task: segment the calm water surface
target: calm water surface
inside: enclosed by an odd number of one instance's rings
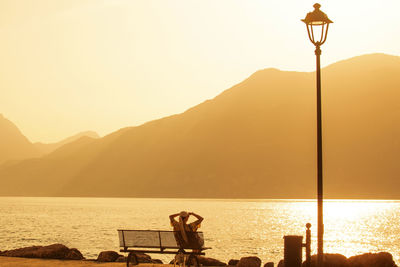
[[[153,229],[170,230],[168,215],[183,210],[194,211],[205,218],[201,228],[206,238],[206,245],[213,248],[205,254],[223,261],[244,256],[255,255],[261,258],[263,262],[271,261],[278,263],[283,257],[283,235],[305,235],[305,223],[312,222],[312,251],[316,254],[316,202],[312,200],[211,200],[185,199],[140,199],[118,198],[50,198],[0,197],[0,250],[36,245],[44,245],[59,243],[78,248],[86,258],[96,258],[99,252],[105,250],[119,251],[117,229]],[[339,253],[348,256],[369,252],[386,251],[392,253],[397,264],[400,257],[400,201],[382,201],[360,200],[355,201],[327,200],[324,205],[325,241],[325,253]],[[153,254],[153,258],[161,258],[166,262],[173,257]]]

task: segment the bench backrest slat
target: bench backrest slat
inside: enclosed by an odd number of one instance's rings
[[[129,247],[152,248],[174,248],[179,249],[180,247],[176,240],[176,236],[173,231],[164,231],[142,230],[118,230],[120,246],[125,248]],[[199,238],[204,239],[202,232],[197,232]]]

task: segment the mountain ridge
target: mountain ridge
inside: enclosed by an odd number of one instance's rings
[[[33,158],[40,158],[58,149],[59,148],[80,138],[86,136],[93,138],[99,138],[98,134],[93,131],[82,132],[70,137],[68,137],[58,142],[52,143],[39,143],[41,142],[32,143],[21,131],[14,123],[9,120],[2,114],[0,114],[0,167],[2,164],[8,166],[13,165],[22,160],[27,160]]]
[[[15,181],[30,184],[30,190],[15,190],[30,195],[140,197],[280,198],[314,198],[316,187],[315,116],[315,73],[281,71],[274,69],[259,70],[240,83],[216,96],[179,114],[148,122],[140,126],[124,128],[98,140],[81,140],[76,151],[62,161],[50,154],[43,159],[26,162],[12,168],[1,168],[0,175],[10,187],[18,187]],[[399,122],[400,114],[394,112],[390,118],[384,118],[388,110],[396,112],[400,105],[395,101],[399,79],[400,57],[376,54],[354,58],[328,66],[322,70],[324,146],[324,181],[327,198],[400,198],[393,188],[397,185],[396,176],[399,170],[396,164],[396,151],[399,147],[400,128],[396,126]],[[366,145],[378,151],[373,154],[364,149]],[[52,181],[49,176],[58,178],[58,184]],[[381,164],[375,168],[373,163]],[[382,140],[388,141],[382,146]],[[382,127],[375,128],[374,124]]]
[[[19,160],[27,158],[36,157],[40,156],[40,154],[36,147],[25,137],[15,124],[0,114],[0,164],[10,160],[12,161]]]
[[[34,144],[41,153],[41,156],[48,154],[55,150],[64,145],[72,142],[79,139],[79,138],[87,136],[88,137],[95,138],[95,139],[100,137],[96,132],[92,131],[84,131],[71,136],[63,139],[63,140],[56,142],[49,143],[35,142]]]

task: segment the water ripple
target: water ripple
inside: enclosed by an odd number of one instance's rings
[[[202,215],[205,219],[201,229],[205,232],[206,244],[214,249],[207,251],[207,256],[214,257],[227,262],[232,258],[239,258],[243,256],[257,255],[264,262],[271,261],[278,263],[283,256],[283,235],[305,235],[305,223],[312,222],[312,252],[316,253],[316,201],[304,200],[189,200],[175,199],[125,199],[79,198],[48,198],[0,197],[0,220],[1,230],[0,238],[1,250],[11,249],[26,246],[60,243],[77,248],[88,258],[96,258],[99,252],[105,250],[119,251],[117,229],[170,229],[168,215],[181,210],[194,211]],[[329,253],[340,253],[348,256],[368,252],[388,251],[393,254],[395,261],[399,263],[400,239],[400,226],[398,222],[400,215],[400,201],[325,201],[324,211],[325,237],[325,251]],[[166,262],[173,256],[158,256]]]

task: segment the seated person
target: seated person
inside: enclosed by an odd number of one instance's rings
[[[201,222],[204,221],[202,217],[192,212],[181,211],[183,212],[175,214],[169,216],[171,224],[173,228],[176,240],[179,246],[187,248],[198,249],[202,247],[204,243],[204,240],[200,238],[198,234],[196,233],[197,229],[201,226]],[[198,219],[190,224],[187,224],[190,214]],[[174,218],[179,216],[179,222]]]

